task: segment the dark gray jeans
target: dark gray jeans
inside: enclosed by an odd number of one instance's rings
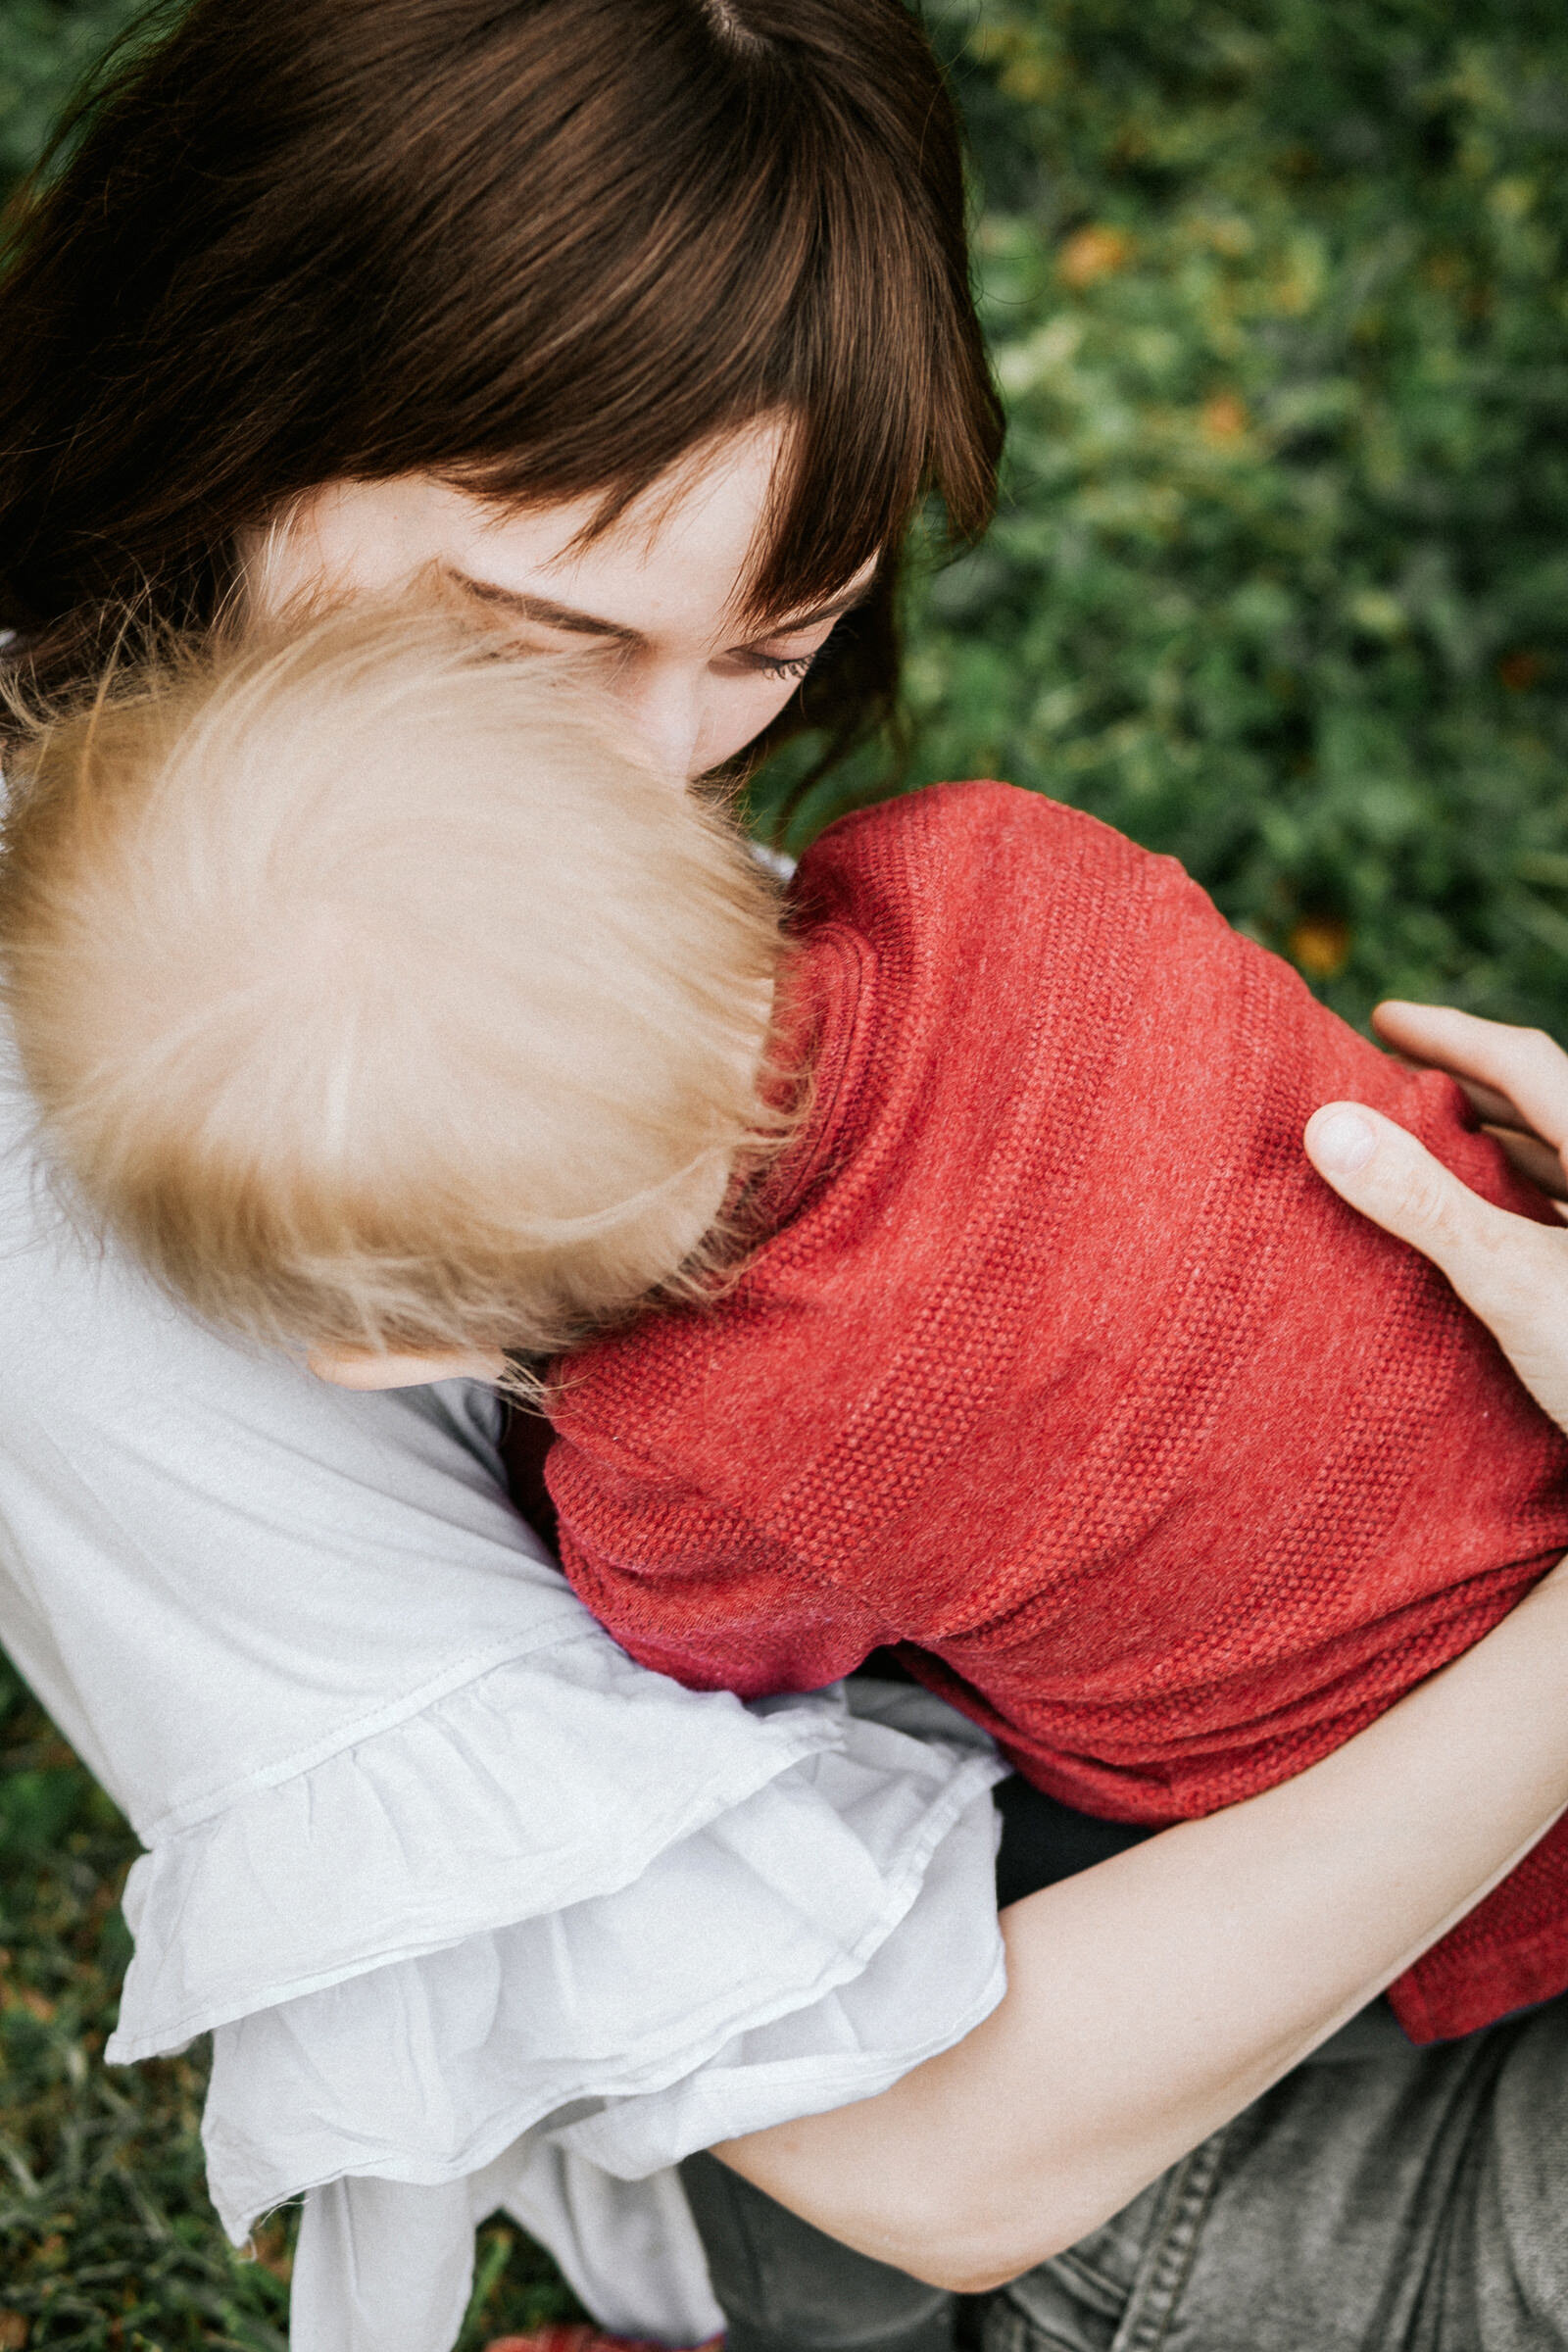
[[[1092,2235],[990,2298],[980,2319],[984,2352],[1568,2352],[1568,1998],[1451,2044],[1413,2049],[1380,2003]],[[703,2155],[682,2169],[737,2352],[951,2352],[955,2300],[842,2248]]]

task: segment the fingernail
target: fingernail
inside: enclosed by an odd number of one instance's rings
[[[1317,1115],[1310,1124],[1314,1154],[1321,1165],[1337,1173],[1353,1174],[1367,1163],[1376,1148],[1377,1136],[1371,1123],[1352,1109],[1337,1108]]]

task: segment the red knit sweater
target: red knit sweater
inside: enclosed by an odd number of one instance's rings
[[[1568,1542],[1568,1446],[1438,1274],[1337,1201],[1302,1155],[1301,1125],[1319,1102],[1349,1096],[1385,1108],[1493,1200],[1550,1218],[1469,1121],[1452,1082],[1401,1070],[1320,1006],[1287,966],[1231,930],[1183,871],[1082,815],[1004,785],[933,788],[839,823],[805,859],[795,889],[814,1094],[810,1122],[775,1178],[767,1242],[717,1304],[656,1315],[570,1360],[548,1467],[567,1575],[631,1655],[693,1686],[757,1693],[820,1687],[894,1642],[916,1673],[992,1731],[1022,1773],[1070,1805],[1115,1819],[1161,1824],[1211,1811],[1295,1774],[1496,1623]],[[1395,2007],[1416,2039],[1454,2034],[1568,1986],[1568,1831],[1559,1829],[1394,1988]]]

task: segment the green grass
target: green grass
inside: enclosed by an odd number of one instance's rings
[[[1006,498],[991,540],[949,569],[927,564],[910,598],[911,780],[990,772],[1053,792],[1179,856],[1245,928],[1287,953],[1353,1019],[1381,993],[1440,995],[1483,1011],[1568,1027],[1568,19],[1557,0],[930,0],[975,142],[983,300],[1012,420]],[[99,2064],[126,1948],[115,1901],[134,1846],[123,1824],[20,1690],[0,1698],[0,2028],[7,2078],[0,2117],[0,2346],[279,2345],[290,2237],[280,2223],[244,2263],[223,2242],[200,2185],[201,2055],[111,2076]],[[122,0],[0,0],[0,180],[27,165],[68,86],[130,16]],[[571,2306],[546,2261],[517,2231],[488,2228],[466,2345]],[[797,846],[837,810],[889,788],[886,764],[872,759],[816,791],[792,831]],[[756,787],[764,824],[790,783],[784,761]]]
[[[281,2352],[286,2302],[286,2235],[269,2232],[255,2261],[241,2263],[227,2247],[205,2197],[197,2134],[205,2072],[194,2055],[123,2072],[100,2064],[129,1946],[117,1900],[136,1845],[124,1823],[17,1682],[8,1676],[0,1715],[0,2033],[6,2089],[0,2119],[0,2346],[120,2347],[210,2344]]]

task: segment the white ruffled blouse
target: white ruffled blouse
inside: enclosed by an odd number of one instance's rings
[[[726,1694],[697,1694],[634,1665],[583,1611],[503,1492],[495,1398],[469,1384],[366,1397],[322,1387],[288,1362],[238,1350],[182,1317],[122,1263],[71,1236],[40,1184],[15,1081],[0,1084],[0,1639],[142,1838],[124,1901],[136,1947],[109,2058],[130,2062],[215,2034],[205,2135],[213,2199],[236,2241],[270,2206],[306,2196],[291,2318],[294,2352],[448,2352],[467,2295],[474,2221],[503,2204],[550,2246],[604,2325],[691,2343],[720,2325],[672,2164],[712,2140],[868,2095],[973,2029],[1004,1989],[992,1873],[994,1752],[962,1720],[920,1693],[870,1685],[748,1707]]]

